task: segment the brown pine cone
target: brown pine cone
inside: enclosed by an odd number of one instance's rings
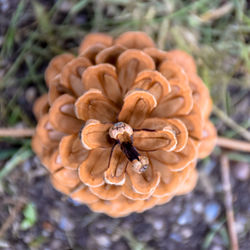
[[[125,216],[132,212],[141,212],[154,206],[168,202],[172,197],[190,192],[195,186],[197,179],[197,173],[195,166],[198,158],[204,158],[212,152],[216,139],[216,131],[213,125],[209,120],[212,104],[208,89],[197,75],[195,62],[192,57],[182,51],[174,50],[168,52],[157,49],[152,39],[142,32],[127,32],[115,39],[108,35],[99,33],[87,35],[80,46],[78,57],[71,54],[63,54],[56,57],[50,62],[45,74],[46,82],[49,89],[48,93],[38,99],[34,107],[34,112],[38,120],[38,124],[32,142],[33,149],[50,173],[53,186],[73,199],[86,204],[94,211],[102,212],[114,217]]]

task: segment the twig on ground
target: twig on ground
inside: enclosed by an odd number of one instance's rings
[[[0,229],[0,238],[3,237],[6,232],[13,223],[16,218],[16,217],[22,209],[26,202],[26,200],[25,198],[21,198],[17,200],[15,207],[14,207],[6,221],[4,222]]]
[[[35,131],[35,129],[31,128],[0,128],[0,137],[29,137],[33,136],[33,135]]]
[[[250,132],[246,130],[246,129],[239,125],[233,120],[229,117],[221,110],[218,107],[214,106],[213,105],[213,110],[214,114],[218,117],[228,126],[234,130],[240,135],[247,140],[250,141]]]
[[[232,11],[234,7],[234,4],[230,2],[229,2],[216,9],[210,10],[205,13],[200,17],[203,22],[209,22],[220,18],[226,15]]]
[[[218,137],[217,140],[217,144],[220,148],[221,147],[234,150],[246,152],[250,152],[250,143],[239,140],[232,139],[223,137]]]
[[[231,249],[233,250],[237,250],[239,249],[238,242],[237,234],[235,226],[234,214],[232,202],[233,202],[233,198],[232,196],[230,180],[229,163],[228,157],[224,154],[221,157],[221,162],[220,160],[221,166],[221,171],[223,187],[225,196],[224,201],[225,206],[226,210],[226,214],[228,227],[229,234],[231,245]]]
[[[232,139],[223,137],[218,137],[217,141],[217,145],[224,148],[241,151],[246,152],[250,152],[250,143],[239,140]],[[36,129],[32,128],[0,128],[0,137],[10,137],[14,138],[19,137],[32,137],[34,134]],[[240,127],[243,129],[245,128]],[[248,131],[247,132],[250,134]]]

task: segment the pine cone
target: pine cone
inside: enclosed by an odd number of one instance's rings
[[[156,48],[154,43],[144,32],[128,32],[115,39],[108,35],[99,33],[87,35],[79,47],[79,55],[63,54],[55,57],[50,63],[45,74],[46,82],[49,89],[48,93],[38,99],[35,104],[34,112],[38,120],[38,124],[32,142],[33,149],[50,173],[53,186],[73,199],[86,204],[94,211],[105,213],[114,217],[125,216],[132,212],[141,212],[154,206],[168,202],[175,196],[190,192],[195,186],[197,179],[197,173],[195,166],[198,158],[203,158],[209,155],[215,145],[216,137],[216,131],[213,125],[209,120],[212,104],[208,89],[197,75],[195,62],[191,56],[179,50],[174,50],[166,52]]]

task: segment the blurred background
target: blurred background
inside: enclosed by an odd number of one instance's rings
[[[82,38],[89,32],[100,31],[116,36],[128,30],[143,30],[153,38],[160,49],[169,50],[173,48],[179,48],[193,55],[197,62],[199,75],[208,87],[214,102],[212,120],[221,136],[249,141],[250,139],[250,2],[242,0],[160,0],[156,1],[152,0],[57,0],[0,0],[0,127],[23,128],[34,128],[36,124],[32,111],[32,106],[36,98],[47,91],[44,80],[44,71],[49,61],[56,55],[68,51],[75,53]],[[54,190],[49,182],[48,173],[41,165],[38,159],[31,151],[30,138],[11,137],[0,137],[0,249],[116,249],[120,250],[131,249],[206,249],[217,250],[230,249],[232,237],[229,232],[227,212],[224,201],[226,195],[223,186],[223,170],[221,174],[221,154],[229,160],[230,178],[234,210],[233,226],[236,231],[240,249],[249,250],[250,244],[250,155],[237,151],[225,151],[217,146],[211,156],[198,163],[200,177],[196,189],[189,195],[174,198],[170,203],[156,207],[141,214],[133,214],[125,218],[113,219],[105,215],[92,213],[87,207],[76,203]]]

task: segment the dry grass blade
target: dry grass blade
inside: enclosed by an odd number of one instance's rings
[[[247,140],[250,141],[250,132],[246,130],[246,129],[239,125],[233,120],[229,117],[221,110],[218,107],[214,106],[213,107],[213,113],[219,118],[228,126],[234,130],[240,135]]]
[[[230,180],[229,163],[228,157],[224,154],[221,157],[221,171],[223,186],[225,196],[224,203],[225,204],[227,221],[229,234],[230,237],[231,247],[232,250],[238,250],[239,248],[237,235],[235,225],[234,214],[232,202],[233,202]]]
[[[216,9],[210,10],[205,13],[200,17],[203,22],[207,22],[215,20],[224,16],[232,11],[234,6],[233,3],[229,2]]]
[[[13,138],[21,137],[29,137],[33,136],[33,135],[35,131],[35,129],[31,128],[0,128],[0,137],[15,137]]]

